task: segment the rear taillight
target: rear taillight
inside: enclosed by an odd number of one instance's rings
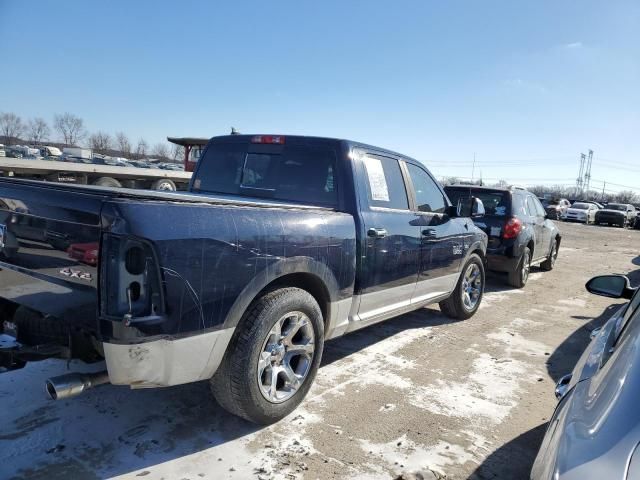
[[[283,145],[285,142],[285,137],[278,135],[256,135],[251,138],[251,143],[260,144],[276,144]]]
[[[518,236],[522,229],[522,222],[517,218],[513,217],[508,220],[505,224],[503,228],[503,232],[502,239],[512,239]]]
[[[159,267],[152,245],[145,241],[139,239],[109,234],[104,234],[102,242],[101,262],[100,297],[101,313],[103,317],[115,320],[124,320],[125,324],[142,323],[153,323],[162,319],[160,317],[163,310],[163,303]]]

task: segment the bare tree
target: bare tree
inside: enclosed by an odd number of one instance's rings
[[[626,191],[622,191],[618,192],[615,196],[615,199],[617,203],[633,203],[638,200],[638,195],[636,195],[633,191],[625,190]]]
[[[15,139],[17,139],[24,131],[24,125],[20,117],[13,113],[0,113],[0,132],[4,138],[4,141],[9,144]]]
[[[112,141],[110,135],[104,132],[99,131],[93,134],[89,137],[89,141],[91,148],[99,153],[105,154],[111,147]]]
[[[121,132],[117,132],[115,136],[115,141],[117,148],[125,157],[130,158],[132,149],[130,141],[125,133]]]
[[[154,146],[153,151],[153,155],[159,158],[163,159],[167,159],[169,155],[167,146],[163,143],[158,143]]]
[[[54,116],[54,129],[58,131],[62,138],[64,143],[68,145],[75,145],[79,142],[86,136],[86,132],[84,128],[84,123],[81,118],[70,113],[67,112],[62,115],[58,114]]]
[[[139,142],[138,143],[136,149],[136,158],[139,159],[145,158],[147,154],[148,146],[147,142],[143,139],[142,138],[137,141]]]
[[[27,128],[29,140],[35,144],[39,144],[48,138],[50,134],[50,130],[48,124],[43,118],[37,117],[38,118],[31,119],[28,123]]]
[[[174,162],[178,163],[183,161],[185,152],[185,146],[174,144],[171,153],[171,158]]]

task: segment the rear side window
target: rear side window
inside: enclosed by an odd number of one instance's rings
[[[207,149],[194,180],[194,188],[200,192],[271,198],[278,200],[332,206],[337,204],[336,182],[334,177],[336,170],[336,156],[333,149],[323,146],[286,146],[278,153],[248,153],[246,144],[214,144]]]
[[[526,201],[527,205],[528,215],[531,216],[538,216],[538,214],[534,199],[530,196],[528,196]]]
[[[510,208],[509,192],[503,191],[494,191],[481,189],[454,187],[445,187],[446,192],[453,205],[457,205],[460,198],[472,196],[482,200],[485,210],[485,215],[498,216],[505,216],[509,214]]]
[[[365,155],[362,159],[366,175],[365,183],[367,187],[368,201],[371,206],[405,210],[408,210],[408,202],[406,190],[403,178],[398,161],[392,158],[379,156]]]

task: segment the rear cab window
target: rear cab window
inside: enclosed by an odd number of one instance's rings
[[[233,143],[212,143],[206,149],[194,175],[193,190],[202,193],[265,198],[295,203],[301,203],[324,206],[337,206],[338,198],[336,175],[337,156],[334,148],[328,144],[311,145],[274,145],[254,144],[247,142]]]

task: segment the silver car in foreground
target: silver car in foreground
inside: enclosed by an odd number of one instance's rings
[[[585,286],[589,292],[607,297],[631,299],[629,303],[622,305],[602,327],[591,332],[592,340],[578,362],[572,374],[562,377],[555,388],[559,402],[551,419],[531,473],[532,480],[617,480],[640,479],[640,363],[640,289],[630,287],[629,278],[621,275],[606,275],[592,278]]]

